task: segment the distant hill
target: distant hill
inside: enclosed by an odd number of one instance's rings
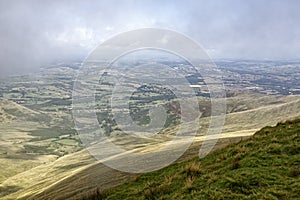
[[[16,103],[12,101],[4,100],[0,99],[0,123],[4,123],[3,124],[12,122],[13,121],[17,121],[22,122],[26,121],[27,122],[31,122],[46,123],[51,120],[50,116],[42,112],[31,109],[22,105]]]
[[[255,133],[250,139],[233,144],[212,153],[202,159],[195,158],[182,163],[178,163],[158,171],[138,176],[132,181],[110,190],[101,192],[101,188],[94,192],[86,195],[85,199],[299,199],[300,191],[300,119],[279,123],[274,127],[266,127]]]

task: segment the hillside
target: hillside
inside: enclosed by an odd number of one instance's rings
[[[30,135],[31,131],[40,128],[44,128],[43,122],[49,119],[44,113],[35,111],[13,102],[4,100],[0,100],[0,160],[2,168],[0,175],[0,182],[14,175],[32,168],[41,164],[44,162],[54,160],[53,156],[46,155],[42,155],[38,156],[30,154],[26,154],[24,146],[26,141],[29,141],[34,137]],[[0,188],[0,195],[2,191]]]
[[[77,141],[69,142],[71,137],[68,135],[64,137],[57,137],[71,132],[66,127],[66,114],[60,113],[52,113],[34,110],[11,101],[0,99],[0,160],[1,164],[0,177],[0,199],[4,196],[22,189],[23,185],[20,187],[23,182],[19,179],[15,183],[8,186],[3,185],[6,180],[15,176],[22,176],[23,173],[40,166],[45,166],[49,163],[52,163],[60,157],[63,154],[76,151],[78,148]],[[59,144],[64,142],[71,145]]]
[[[4,122],[8,123],[14,120],[20,119],[29,121],[36,120],[41,116],[41,113],[36,112],[18,104],[10,101],[2,100],[0,98],[0,122]]]
[[[61,130],[65,123],[58,121],[59,117],[53,117],[47,113],[51,118],[49,126],[45,126],[45,123],[31,122],[20,120],[13,120],[10,124],[6,125],[2,124],[1,137],[1,142],[7,144],[9,141],[9,152],[7,146],[2,150],[8,153],[2,155],[1,159],[4,169],[1,173],[0,194],[0,199],[78,199],[82,194],[92,192],[97,186],[106,189],[119,185],[135,177],[131,174],[121,173],[115,170],[110,169],[96,160],[84,150],[72,153],[77,147],[76,138],[63,138],[69,135],[56,137],[58,131],[65,133]],[[220,148],[240,140],[251,135],[256,131],[265,126],[275,125],[279,121],[283,121],[287,119],[299,118],[300,101],[299,96],[288,96],[284,97],[278,96],[248,95],[242,96],[238,96],[227,99],[229,112],[226,117],[226,121],[221,138],[220,143],[215,147]],[[198,154],[199,148],[203,139],[202,135],[205,129],[195,138],[195,142],[180,161],[188,159]],[[147,150],[156,150],[146,145],[141,145],[140,151]],[[203,118],[201,122],[203,127],[207,126],[209,119]],[[32,153],[28,147],[34,147],[42,153]],[[36,138],[41,135],[54,138],[46,138],[36,142]],[[69,146],[59,144],[66,141],[71,142]],[[20,163],[12,166],[11,162]],[[28,131],[24,131],[24,127],[28,127]],[[62,156],[60,152],[69,154]],[[44,132],[51,129],[51,132]],[[23,140],[21,137],[27,137]],[[39,134],[31,134],[38,132]],[[35,140],[30,139],[34,137]],[[24,152],[24,145],[26,148]]]
[[[288,121],[284,123],[279,123],[274,127],[266,127],[257,132],[249,139],[213,152],[206,157],[202,159],[195,158],[185,162],[178,163],[158,171],[138,176],[132,181],[110,190],[101,192],[101,187],[93,194],[87,194],[85,199],[192,199],[298,199],[300,195],[300,134],[300,119],[292,121]]]

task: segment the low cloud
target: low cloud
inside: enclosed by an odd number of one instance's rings
[[[247,2],[235,0],[225,1],[136,1],[132,0],[124,1],[20,1],[7,1],[0,1],[0,75],[5,76],[10,74],[21,73],[35,70],[51,63],[61,61],[69,61],[82,59],[95,47],[102,41],[120,32],[140,28],[151,27],[172,29],[183,33],[195,39],[205,48],[212,58],[274,59],[290,59],[299,58],[300,46],[300,14],[297,10],[300,6],[299,1],[274,1],[256,0]]]

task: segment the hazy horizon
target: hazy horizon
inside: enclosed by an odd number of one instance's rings
[[[300,14],[298,10],[300,1],[263,1],[255,0],[249,2],[234,0],[224,2],[212,1],[208,2],[204,1],[139,1],[129,0],[120,2],[112,1],[73,1],[71,5],[66,1],[1,1],[0,24],[0,39],[1,43],[0,54],[0,72],[2,76],[31,71],[45,65],[56,62],[68,62],[74,60],[83,60],[89,52],[102,42],[121,32],[147,27],[173,30],[184,34],[193,39],[201,45],[212,59],[235,59],[258,60],[296,60],[300,59],[298,52],[300,51]]]

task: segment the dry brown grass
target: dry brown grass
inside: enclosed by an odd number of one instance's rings
[[[55,162],[43,164],[30,170],[18,174],[13,176],[7,177],[7,180],[2,183],[3,186],[14,186],[24,188],[6,197],[8,198],[15,199],[19,197],[27,197],[37,195],[35,199],[42,199],[42,195],[38,195],[39,193],[43,194],[47,190],[47,198],[51,198],[54,195],[59,195],[55,191],[59,190],[63,197],[63,193],[68,193],[71,197],[76,192],[81,192],[74,189],[90,184],[89,180],[93,179],[96,169],[90,170],[95,161],[87,159],[88,154],[85,152],[84,154],[78,153],[68,155],[63,157]],[[222,137],[233,137],[246,135],[250,135],[260,128],[267,125],[273,125],[280,121],[284,121],[285,119],[292,118],[299,116],[300,105],[299,96],[289,97],[284,98],[280,97],[269,97],[273,99],[268,101],[268,97],[260,97],[259,101],[255,101],[252,105],[251,101],[256,98],[244,96],[241,101],[251,104],[252,108],[248,107],[250,110],[241,111],[228,114],[224,128]],[[196,163],[192,163],[180,170],[182,171],[180,172],[186,175],[186,185],[190,184],[195,176],[201,176],[202,171],[200,165]],[[165,177],[164,186],[153,186],[157,189],[149,189],[148,193],[159,193],[159,191],[163,191],[167,192],[167,186],[173,182],[177,178],[173,176],[169,177]],[[67,166],[75,165],[82,161],[85,158],[86,166],[76,167],[70,170]],[[243,146],[237,152],[236,157],[242,157],[245,150]],[[207,125],[210,119],[203,119],[203,126]],[[154,151],[158,147],[153,146],[149,146],[149,150]],[[226,155],[217,159],[223,160],[227,159]],[[281,103],[270,104],[277,99]],[[293,174],[298,174],[297,169],[290,173]],[[28,126],[34,126],[37,124],[32,123],[28,123]],[[113,182],[110,187],[117,185],[117,182]],[[102,168],[96,173],[100,176]],[[117,172],[111,171],[111,176]],[[235,107],[236,111],[237,110],[243,107]],[[19,136],[25,133],[18,132]],[[233,167],[239,167],[235,163]],[[235,97],[237,102],[239,97]],[[276,137],[271,140],[276,141]],[[81,182],[77,181],[81,177]],[[173,129],[170,135],[172,135],[174,130]],[[146,152],[148,147],[144,148]],[[84,178],[82,178],[82,174],[84,174]],[[274,145],[274,150],[277,148]],[[68,184],[61,185],[68,182]],[[27,127],[28,129],[33,127]]]

